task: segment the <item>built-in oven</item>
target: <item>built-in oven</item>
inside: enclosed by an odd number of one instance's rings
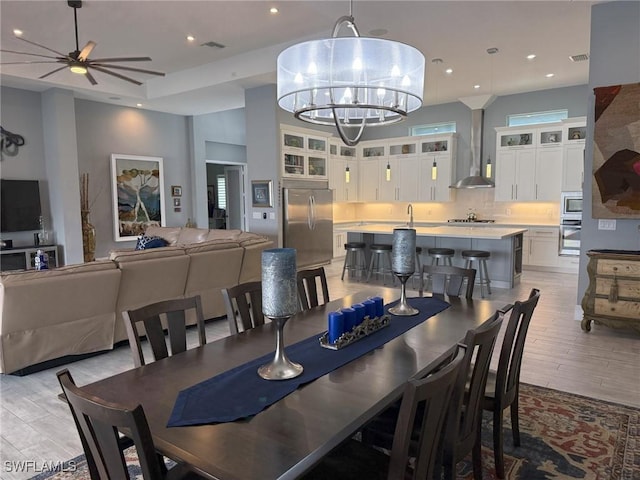
[[[576,256],[580,254],[580,246],[581,226],[583,201],[582,192],[562,192],[561,197],[561,203],[559,241],[559,255],[574,255]]]

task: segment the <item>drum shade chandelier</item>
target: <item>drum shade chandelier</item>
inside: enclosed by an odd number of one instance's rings
[[[360,141],[366,126],[389,125],[403,120],[407,114],[421,107],[424,85],[425,59],[420,51],[409,45],[384,39],[361,37],[355,24],[353,15],[340,17],[335,24],[331,38],[304,42],[291,46],[279,54],[277,61],[277,93],[279,106],[301,120],[318,125],[335,126],[343,142],[349,146],[354,146]],[[351,30],[353,37],[337,37],[343,25]],[[347,131],[356,134],[348,136]]]

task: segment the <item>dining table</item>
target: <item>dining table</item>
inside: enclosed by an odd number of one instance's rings
[[[430,365],[450,355],[469,329],[476,327],[504,306],[496,301],[447,297],[450,306],[381,346],[302,386],[257,414],[243,419],[229,422],[169,428],[168,423],[178,395],[183,390],[264,355],[273,354],[275,347],[275,327],[270,323],[186,351],[84,386],[84,391],[105,401],[134,406],[139,404],[143,406],[156,449],[165,456],[185,465],[205,478],[227,480],[294,479],[308,471],[333,449],[350,437],[401,396],[403,385],[409,378],[426,373]],[[326,331],[328,313],[380,295],[387,304],[399,299],[399,290],[385,287],[370,287],[292,316],[284,327],[284,343],[289,346],[315,335],[319,337]],[[392,316],[391,322],[404,322],[410,317]]]

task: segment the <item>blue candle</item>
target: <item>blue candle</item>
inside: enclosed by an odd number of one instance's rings
[[[376,309],[375,311],[376,316],[380,317],[384,315],[384,301],[382,297],[376,296],[371,299],[375,304]]]
[[[356,304],[352,305],[352,307],[355,311],[356,317],[356,323],[354,324],[358,325],[362,323],[366,314],[366,310],[364,305],[360,303],[361,304]]]
[[[352,308],[343,308],[341,311],[344,317],[344,328],[345,332],[351,331],[356,324],[356,311]]]
[[[376,316],[376,308],[375,303],[373,300],[369,299],[364,301],[361,303],[365,306],[365,310],[366,316],[367,316],[372,319]]]
[[[296,273],[296,250],[291,248],[266,249],[262,253],[262,301],[263,313],[268,317],[289,317],[299,311],[299,304]]]
[[[339,312],[330,312],[328,315],[328,340],[331,344],[335,343],[338,338],[344,333],[344,317],[343,313]]]

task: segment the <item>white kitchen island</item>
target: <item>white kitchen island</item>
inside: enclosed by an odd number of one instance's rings
[[[487,263],[492,286],[500,288],[512,288],[519,282],[522,269],[522,256],[523,234],[528,229],[494,226],[415,226],[417,238],[417,246],[423,247],[422,262],[431,263],[426,250],[433,247],[454,249],[456,253],[453,260],[453,265],[464,266],[464,261],[461,256],[462,250],[483,250],[491,252],[491,257]],[[372,223],[339,227],[335,228],[347,232],[348,241],[359,241],[367,244],[367,258],[369,258],[368,251],[368,246],[375,243],[392,243],[393,233],[393,228],[407,228],[406,224],[394,226],[390,224]]]

